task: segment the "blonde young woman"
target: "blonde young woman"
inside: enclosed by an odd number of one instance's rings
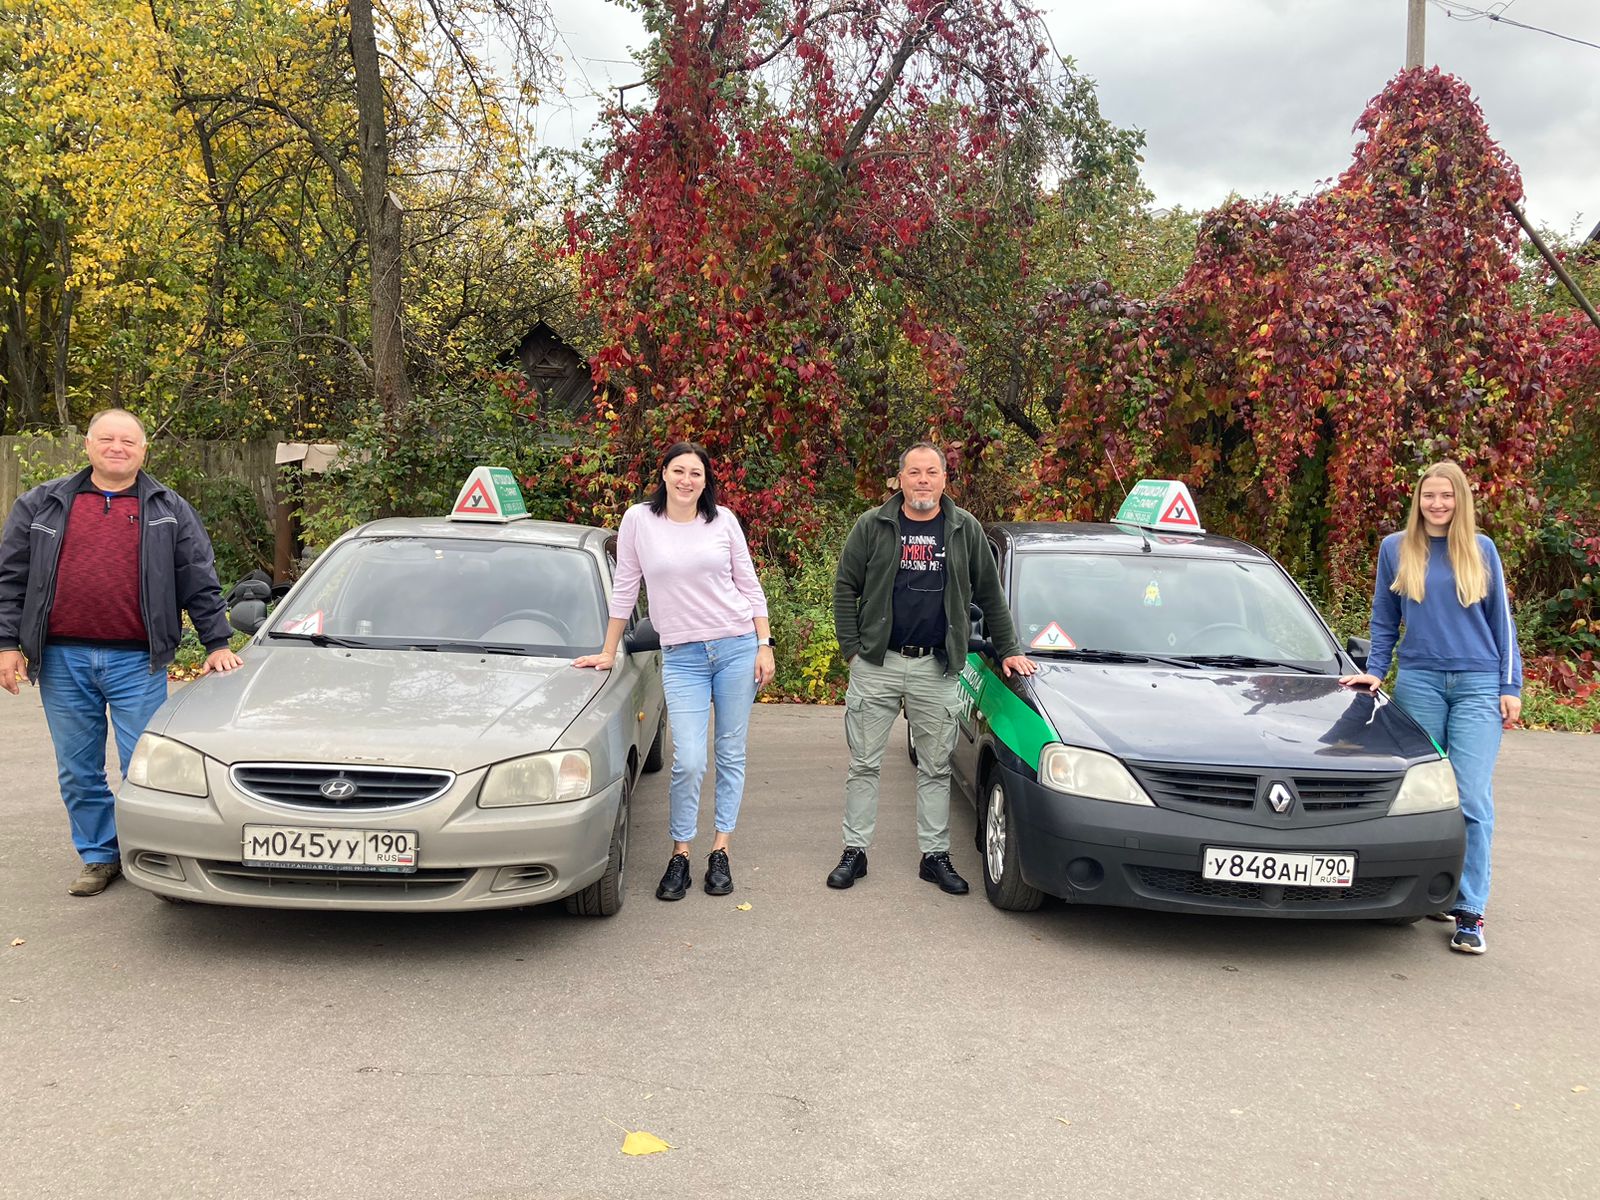
[[[1483,919],[1490,886],[1490,853],[1493,825],[1492,774],[1503,730],[1517,720],[1521,709],[1522,663],[1500,560],[1494,542],[1477,532],[1471,488],[1461,468],[1451,461],[1428,466],[1418,483],[1404,531],[1386,536],[1380,549],[1371,623],[1372,646],[1366,673],[1342,678],[1342,683],[1375,691],[1389,668],[1400,632],[1404,627],[1394,699],[1447,753],[1456,775],[1467,836],[1451,949],[1476,954],[1486,952]]]

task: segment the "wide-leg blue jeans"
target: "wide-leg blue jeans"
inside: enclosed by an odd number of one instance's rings
[[[718,833],[733,832],[742,800],[748,727],[756,691],[755,674],[757,639],[754,634],[663,647],[663,688],[672,729],[674,754],[669,791],[670,805],[669,832],[674,842],[692,842],[697,830],[699,801],[708,759],[708,733],[713,705],[715,709],[715,820]]]
[[[1491,880],[1491,845],[1494,822],[1492,778],[1503,729],[1499,706],[1499,678],[1495,672],[1438,672],[1401,667],[1395,686],[1394,701],[1421,725],[1447,755],[1455,773],[1466,830],[1466,849],[1456,910],[1482,915],[1485,911]]]
[[[106,774],[107,717],[114,730],[121,767],[124,775],[139,736],[167,696],[167,672],[150,670],[150,655],[147,651],[46,643],[39,674],[40,694],[56,756],[61,794],[68,813],[75,847],[84,863],[109,863],[119,861],[112,794]]]

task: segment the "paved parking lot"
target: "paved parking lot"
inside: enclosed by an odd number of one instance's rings
[[[293,913],[168,906],[124,883],[90,901],[64,894],[75,867],[36,694],[0,698],[5,787],[0,835],[0,1195],[23,1197],[317,1197],[381,1192],[417,1197],[1319,1197],[1600,1197],[1600,926],[1587,905],[1600,881],[1600,738],[1533,734],[1508,736],[1500,771],[1496,890],[1485,958],[1447,953],[1446,926],[1379,927],[1178,917],[1054,904],[1027,916],[1000,913],[978,895],[950,898],[917,879],[910,768],[893,759],[869,877],[847,893],[823,888],[836,854],[845,751],[839,710],[761,706],[753,724],[748,800],[735,848],[736,895],[659,904],[651,893],[665,857],[666,775],[648,776],[637,800],[627,905],[612,921],[582,921],[555,909],[452,917]],[[969,880],[978,878],[971,809],[956,807],[955,860]],[[619,1154],[624,1129],[652,1131],[674,1148],[644,1159]]]

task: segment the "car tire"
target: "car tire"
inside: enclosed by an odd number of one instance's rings
[[[623,887],[625,872],[632,785],[626,778],[611,839],[606,869],[600,878],[580,891],[566,898],[564,902],[568,912],[578,916],[609,917],[621,909],[624,899]]]
[[[642,770],[646,773],[655,773],[661,770],[665,761],[665,748],[667,719],[664,711],[659,721],[655,736],[643,761]]]
[[[1017,825],[1011,818],[1011,809],[1002,774],[998,768],[991,767],[985,778],[978,816],[980,835],[980,853],[985,891],[990,902],[1001,910],[1022,912],[1036,910],[1043,902],[1045,893],[1027,884],[1021,877],[1019,852],[1020,840]]]

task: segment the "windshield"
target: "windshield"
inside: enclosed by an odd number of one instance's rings
[[[569,658],[601,648],[606,619],[597,562],[583,551],[518,542],[416,537],[372,537],[342,542],[319,560],[305,585],[273,616],[268,635],[281,638],[304,637],[358,645],[460,649],[505,647]]]
[[[1271,563],[1147,555],[1028,553],[1019,555],[1013,609],[1022,643],[1036,650],[1075,648],[1183,658],[1264,660],[1332,672],[1338,669],[1336,651],[1318,618],[1287,579]]]

